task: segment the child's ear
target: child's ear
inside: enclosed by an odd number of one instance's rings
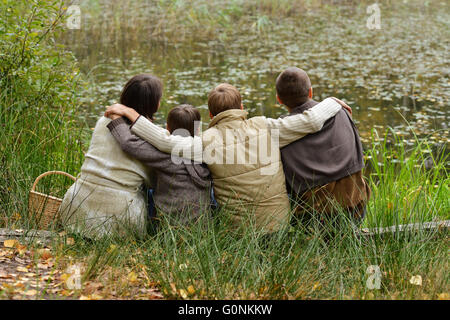
[[[313,90],[312,86],[309,90],[309,93],[308,96],[310,100],[313,96]]]
[[[170,129],[168,123],[166,123],[166,127],[167,131],[171,132],[170,131]]]
[[[241,108],[239,109],[243,110],[243,104],[241,102]]]
[[[280,98],[279,97],[277,93],[276,98],[277,102],[282,105],[284,104]]]
[[[212,118],[214,117],[211,112],[209,112],[210,119],[214,119]]]

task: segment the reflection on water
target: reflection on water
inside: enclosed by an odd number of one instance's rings
[[[190,36],[180,40],[176,38],[154,38],[145,33],[137,34],[122,30],[113,42],[106,36],[100,36],[98,41],[92,41],[92,36],[86,36],[90,29],[68,31],[63,40],[75,53],[83,70],[90,75],[93,83],[86,102],[93,123],[106,105],[117,101],[121,88],[128,78],[138,73],[153,73],[162,79],[165,87],[161,108],[156,118],[157,122],[163,124],[169,108],[182,103],[189,103],[201,109],[204,122],[209,122],[207,107],[207,94],[217,83],[226,82],[236,85],[242,94],[244,106],[251,115],[263,115],[274,117],[286,113],[286,109],[276,103],[274,85],[277,74],[288,66],[297,66],[306,70],[311,77],[316,101],[332,95],[347,101],[354,108],[354,116],[364,142],[368,142],[372,127],[381,131],[388,127],[404,138],[403,142],[409,144],[412,140],[411,128],[419,136],[430,135],[430,139],[438,144],[449,144],[449,112],[448,101],[450,90],[448,53],[449,49],[449,10],[422,8],[412,4],[404,10],[389,10],[388,4],[383,4],[382,30],[368,30],[365,26],[367,16],[364,7],[349,13],[343,9],[338,14],[317,10],[301,17],[287,19],[270,24],[270,28],[263,33],[253,30],[235,30],[225,39]]]

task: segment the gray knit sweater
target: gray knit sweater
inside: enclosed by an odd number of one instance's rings
[[[195,163],[191,160],[176,158],[172,159],[171,155],[160,151],[144,140],[131,133],[129,122],[123,118],[118,118],[108,124],[108,128],[113,136],[119,144],[123,151],[132,157],[140,161],[154,172],[156,183],[154,187],[154,201],[160,215],[164,215],[172,223],[177,223],[186,224],[194,221],[203,213],[207,213],[210,205],[210,199],[211,183],[210,172],[205,164]]]

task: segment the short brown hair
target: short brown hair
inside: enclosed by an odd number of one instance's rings
[[[282,72],[278,77],[276,81],[276,88],[277,94],[281,101],[288,107],[293,108],[302,104],[309,100],[309,91],[311,87],[311,83],[309,78],[307,74],[304,70],[294,67],[290,67]]]
[[[201,117],[200,112],[196,108],[191,105],[187,104],[183,104],[173,108],[169,111],[167,119],[167,123],[170,133],[172,133],[178,129],[184,129],[188,131],[192,137],[195,135],[195,121],[200,121]]]
[[[148,74],[140,74],[131,78],[125,85],[121,93],[120,99],[120,103],[133,109],[140,114],[148,118],[153,119],[153,114],[157,111],[162,95],[162,84],[158,77]]]
[[[237,88],[227,83],[217,85],[209,94],[208,99],[208,106],[210,113],[214,116],[224,111],[232,109],[241,109],[241,96]]]

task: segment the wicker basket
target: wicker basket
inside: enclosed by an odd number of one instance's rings
[[[64,175],[68,177],[74,181],[76,181],[76,178],[69,174],[65,172],[59,171],[50,171],[45,173],[44,173],[37,177],[30,191],[29,198],[29,211],[31,215],[36,223],[39,229],[45,229],[52,223],[56,222],[59,209],[62,202],[62,199],[35,191],[36,186],[40,179],[46,176],[53,174],[57,174]]]

